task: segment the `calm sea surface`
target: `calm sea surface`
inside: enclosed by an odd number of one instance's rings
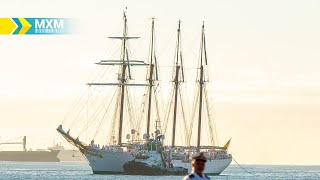
[[[85,163],[74,162],[62,163],[40,163],[18,162],[0,162],[0,179],[42,179],[87,179],[91,180],[110,179],[114,179],[118,180],[122,179],[139,180],[150,179],[154,180],[169,179],[178,180],[184,178],[181,176],[136,176],[114,175],[93,175],[89,166]],[[251,179],[268,179],[273,180],[282,179],[299,180],[303,179],[308,180],[320,180],[320,166],[288,166],[280,165],[282,166],[268,165],[245,165],[241,166],[246,170],[241,169],[238,165],[231,165],[219,176],[212,176],[211,179],[223,180],[230,179],[240,180]]]

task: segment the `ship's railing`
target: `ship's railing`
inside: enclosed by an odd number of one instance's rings
[[[219,160],[232,158],[232,155],[228,153],[228,152],[224,147],[214,146],[203,146],[199,148],[200,147],[190,146],[191,147],[180,146],[170,147],[169,145],[168,149],[172,150],[174,160],[181,160],[186,162],[190,162],[194,153],[203,152],[204,152],[207,159],[208,160]]]

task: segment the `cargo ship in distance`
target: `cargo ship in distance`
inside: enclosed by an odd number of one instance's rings
[[[85,157],[83,155],[79,150],[67,149],[59,143],[54,143],[53,146],[49,147],[48,146],[48,150],[56,151],[60,151],[59,152],[57,156],[57,157],[60,161],[61,162],[68,162],[83,161],[81,162],[87,161]]]
[[[26,147],[26,136],[24,136],[22,142],[0,142],[0,146],[4,145],[15,144],[22,144],[23,148],[23,150],[21,151],[1,151],[0,149],[0,161],[11,161],[30,162],[60,162],[60,159],[57,157],[60,151],[58,150],[49,150],[51,149],[43,150],[36,150],[34,151],[30,150],[28,151]]]

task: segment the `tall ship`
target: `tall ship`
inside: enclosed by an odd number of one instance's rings
[[[198,138],[197,145],[192,145],[191,141],[191,137],[194,118],[188,123],[184,115],[180,118],[184,121],[183,137],[188,140],[182,145],[175,145],[176,133],[179,110],[183,112],[180,89],[181,82],[184,82],[184,72],[181,48],[180,20],[178,25],[177,46],[175,52],[175,62],[173,68],[173,89],[170,94],[173,99],[169,100],[168,110],[165,114],[165,116],[161,116],[157,94],[158,90],[161,85],[158,81],[159,75],[159,68],[156,55],[154,17],[152,21],[150,44],[148,57],[149,59],[148,63],[140,60],[132,60],[130,56],[129,41],[140,38],[128,35],[127,16],[125,12],[123,17],[124,23],[122,36],[109,37],[109,38],[121,41],[120,60],[102,60],[96,64],[102,66],[119,66],[115,82],[101,82],[87,83],[91,87],[114,87],[115,92],[107,94],[114,94],[110,97],[107,105],[103,104],[97,107],[104,110],[96,132],[92,134],[94,138],[89,142],[79,133],[75,133],[61,124],[56,130],[71,144],[78,148],[88,161],[91,168],[94,174],[121,174],[125,173],[125,168],[131,167],[130,162],[137,160],[145,164],[146,168],[152,167],[157,164],[165,169],[165,171],[179,171],[178,166],[191,172],[191,165],[190,161],[192,154],[200,151],[205,153],[208,158],[206,172],[204,173],[217,175],[221,173],[224,169],[228,167],[232,160],[232,156],[227,152],[230,141],[222,147],[216,145],[211,137],[211,144],[200,143],[201,129],[207,127],[201,122],[203,113],[208,115],[207,121],[210,127],[208,135],[214,134],[209,111],[209,104],[207,96],[206,85],[207,82],[204,75],[204,66],[207,66],[207,59],[203,26],[201,49],[201,56],[198,69],[199,70],[198,91],[196,100],[197,104],[194,108],[198,108]],[[132,76],[135,67],[140,67],[146,66],[147,72],[145,82],[139,84]],[[108,135],[103,138],[109,140],[101,145],[95,141],[97,135],[103,124],[103,120],[108,121]],[[150,150],[149,146],[153,147],[153,143],[162,145],[159,151]],[[144,95],[132,97],[131,89]],[[75,123],[73,122],[70,128],[74,128],[80,113],[76,113]],[[85,131],[89,128],[93,121],[91,121],[86,124]],[[172,137],[172,142],[164,141],[165,137]],[[168,121],[173,115],[172,126],[168,125]],[[154,134],[152,130],[152,124],[156,124]],[[96,119],[97,115],[93,115],[91,119]],[[125,136],[126,142],[123,136],[126,132],[130,132]],[[162,139],[157,140],[159,134]],[[108,77],[113,77],[109,72]],[[144,91],[137,88],[144,88]],[[152,157],[157,157],[155,161]],[[175,170],[167,168],[177,168]],[[205,108],[201,107],[205,104]],[[141,138],[142,131],[144,133]],[[170,133],[168,129],[172,130]]]
[[[4,151],[0,150],[0,161],[11,161],[30,162],[60,162],[60,161],[57,157],[58,153],[59,155],[59,150],[48,150],[50,149],[42,150],[43,149],[32,151],[34,150],[27,150],[26,146],[26,142],[27,142],[26,136],[24,136],[22,141],[17,142],[0,142],[0,146],[4,145],[21,144],[22,144],[23,148],[22,151]]]

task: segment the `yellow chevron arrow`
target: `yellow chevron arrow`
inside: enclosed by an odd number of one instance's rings
[[[22,27],[18,34],[25,34],[31,27],[32,26],[26,19],[22,18],[18,18],[20,22],[22,25]]]
[[[0,34],[13,34],[11,33],[15,31],[14,30],[18,27],[11,18],[0,18]]]

